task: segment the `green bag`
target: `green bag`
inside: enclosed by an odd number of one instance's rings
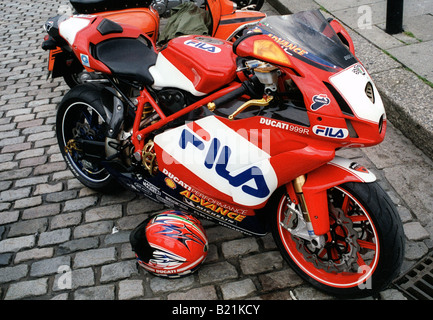
[[[167,19],[167,23],[164,29],[159,36],[159,44],[163,44],[176,37],[184,35],[209,35],[209,30],[212,23],[211,17],[208,11],[200,8],[192,2],[186,2],[172,9],[171,16]]]

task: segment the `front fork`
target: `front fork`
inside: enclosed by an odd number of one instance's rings
[[[290,232],[293,235],[301,238],[310,242],[311,245],[315,248],[322,248],[325,243],[325,239],[324,235],[316,235],[310,216],[304,194],[302,189],[305,183],[306,179],[305,175],[302,175],[293,180],[293,183],[286,184],[287,202],[284,220],[280,222],[280,225]]]
[[[294,235],[310,242],[313,247],[322,248],[326,241],[325,235],[329,232],[330,226],[327,191],[332,188],[344,183],[351,182],[369,183],[376,180],[375,175],[362,166],[347,159],[339,157],[335,157],[332,161],[310,172],[306,175],[302,175],[298,177],[291,182],[286,184],[287,202],[287,207],[284,219],[280,223],[284,228]]]

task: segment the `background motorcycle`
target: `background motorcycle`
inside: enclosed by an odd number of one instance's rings
[[[77,14],[89,14],[103,17],[115,22],[129,24],[139,28],[141,32],[147,35],[156,43],[158,39],[160,24],[160,14],[167,15],[167,10],[171,10],[175,4],[180,4],[185,1],[156,0],[151,4],[150,0],[143,0],[139,1],[133,0],[112,1],[106,0],[70,0]],[[84,71],[82,64],[74,55],[68,43],[53,31],[50,36],[46,36],[42,45],[43,50],[49,50],[48,69],[53,78],[62,76],[70,89],[84,80],[99,79],[99,74]],[[208,34],[225,40],[241,25],[262,19],[266,15],[257,11],[245,10],[241,11],[236,9],[235,3],[229,0],[204,0],[197,4],[203,6],[210,15],[211,23]],[[48,20],[45,25],[46,31],[57,29],[58,18]],[[248,3],[252,7],[259,8],[263,4],[263,0],[240,0],[244,4]],[[67,18],[72,14],[68,13],[63,19]]]
[[[118,1],[96,0],[69,0],[78,13],[88,14],[106,11],[121,10],[126,8],[141,7],[149,7],[149,5],[149,0],[126,0]],[[193,2],[200,6],[204,5],[205,1],[203,0],[188,1],[182,0],[153,0],[150,4],[151,7],[158,11],[159,15],[165,17],[170,16],[171,12],[171,9],[185,2]],[[263,5],[264,0],[235,0],[234,2],[239,10],[255,10],[259,11]]]
[[[215,220],[221,224],[251,235],[261,236],[270,231],[287,263],[306,281],[324,292],[346,298],[372,295],[385,288],[398,273],[403,260],[404,240],[402,225],[393,202],[376,181],[376,177],[363,166],[335,155],[335,151],[343,147],[365,147],[380,143],[384,138],[387,121],[381,98],[368,73],[355,56],[352,42],[338,21],[328,22],[319,11],[308,11],[289,16],[269,17],[248,28],[234,43],[203,36],[184,36],[172,40],[158,53],[149,38],[132,26],[116,24],[102,18],[74,17],[60,25],[60,34],[64,35],[87,69],[102,72],[109,84],[86,83],[75,87],[65,95],[58,109],[56,124],[59,147],[70,169],[83,184],[100,191],[117,191],[119,184],[169,206]],[[124,89],[132,87],[140,92],[132,101]]]
[[[170,15],[170,11],[175,7],[181,4],[190,1],[180,0],[152,0],[152,7],[156,9],[161,16],[166,17]],[[259,11],[262,7],[264,3],[264,0],[236,0],[232,2],[234,2],[237,6],[238,9],[243,10],[254,10]],[[196,0],[197,5],[199,6],[203,5],[204,0]]]

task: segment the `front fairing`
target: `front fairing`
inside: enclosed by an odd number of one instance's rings
[[[386,118],[384,106],[379,93],[370,76],[362,64],[343,42],[326,19],[319,10],[302,12],[286,16],[275,16],[266,18],[252,28],[252,32],[259,32],[266,35],[279,44],[290,58],[291,65],[286,69],[290,77],[303,96],[304,109],[308,114],[310,133],[315,139],[323,139],[330,142],[335,142],[341,146],[368,146],[380,143],[383,139],[385,134]],[[288,108],[282,111],[290,123],[291,116],[288,112],[293,110]]]

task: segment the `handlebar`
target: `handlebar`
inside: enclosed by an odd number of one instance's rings
[[[248,80],[244,81],[241,86],[237,88],[225,95],[221,97],[216,99],[212,102],[208,103],[208,107],[212,112],[216,108],[242,96],[242,95],[247,94],[252,97],[262,97],[263,93],[263,87],[255,75]]]

